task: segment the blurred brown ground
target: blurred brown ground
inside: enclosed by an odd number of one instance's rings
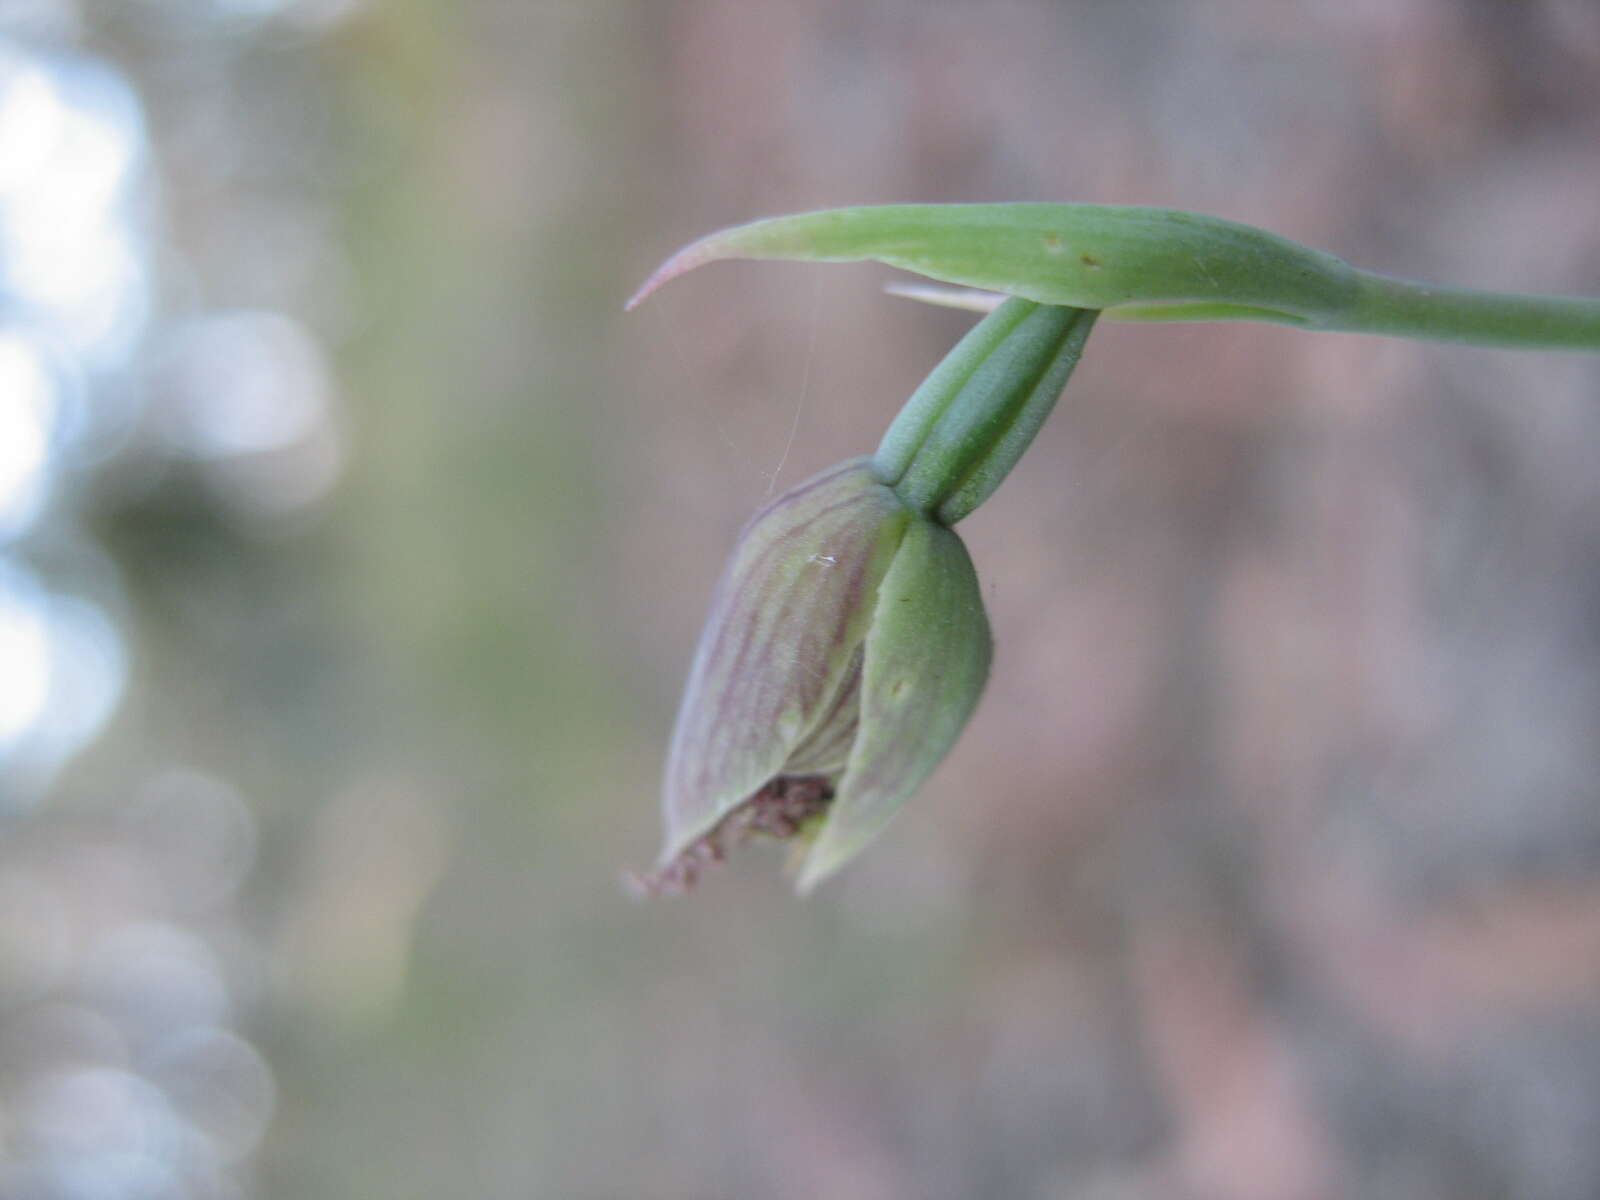
[[[546,3],[362,4],[316,35],[260,25],[208,41],[236,53],[208,78],[249,138],[226,173],[188,142],[210,101],[172,65],[196,51],[105,5],[91,43],[142,83],[178,247],[208,271],[204,303],[256,303],[219,248],[251,243],[245,200],[313,205],[347,274],[271,302],[293,310],[335,348],[345,412],[346,476],[311,515],[261,528],[179,473],[104,500],[97,525],[129,579],[140,670],[117,723],[34,821],[114,822],[130,783],[193,763],[240,788],[261,826],[261,862],[230,916],[237,1007],[277,1079],[276,1115],[247,1174],[261,1196],[1176,1200],[1593,1200],[1600,1192],[1600,358],[1439,347],[1255,326],[1102,327],[1035,451],[963,532],[985,582],[998,659],[984,704],[954,754],[881,843],[819,896],[800,904],[759,851],[715,874],[686,902],[632,906],[615,877],[655,852],[655,773],[706,597],[735,530],[767,494],[863,451],[968,320],[881,295],[886,269],[741,263],[691,274],[624,319],[619,302],[658,259],[695,234],[757,216],[849,202],[1045,199],[1176,205],[1258,224],[1382,271],[1502,289],[1600,293],[1600,9],[1585,0],[1243,0]]]

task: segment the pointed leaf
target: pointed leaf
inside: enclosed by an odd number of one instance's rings
[[[1356,299],[1357,273],[1339,259],[1256,228],[1200,214],[1171,209],[1062,203],[1004,203],[951,205],[888,205],[832,209],[772,218],[726,229],[688,245],[665,262],[628,302],[630,308],[663,283],[703,263],[732,258],[838,261],[875,260],[946,282],[1016,295],[1044,303],[1115,311],[1119,305],[1138,305],[1130,314],[1140,320],[1245,318],[1314,326],[1334,321]]]

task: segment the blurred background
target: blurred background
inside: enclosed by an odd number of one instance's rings
[[[620,301],[666,252],[710,228],[773,213],[851,202],[1037,199],[1169,204],[1256,223],[1384,271],[1486,287],[1600,293],[1600,9],[1590,0],[1076,0],[740,2],[736,0],[0,0],[0,1195],[8,1200],[429,1197],[1218,1200],[1594,1200],[1600,1181],[1600,357],[1439,347],[1250,326],[1102,327],[1038,448],[964,531],[985,583],[998,657],[987,699],[951,759],[870,854],[804,904],[757,847],[678,902],[633,904],[617,878],[656,853],[656,771],[710,587],[739,524],[774,490],[863,451],[972,318],[882,295],[887,269],[739,263],[697,272],[624,319]]]

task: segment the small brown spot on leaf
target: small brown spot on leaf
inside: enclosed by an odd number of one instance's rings
[[[1080,255],[1080,262],[1086,267],[1092,270],[1100,270],[1103,264],[1099,259],[1088,253],[1084,253]]]

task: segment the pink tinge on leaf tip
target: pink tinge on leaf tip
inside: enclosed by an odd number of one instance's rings
[[[680,249],[659,265],[654,271],[625,303],[624,310],[630,311],[667,282],[699,266],[724,256],[717,243],[722,234],[712,234],[689,244]]]

